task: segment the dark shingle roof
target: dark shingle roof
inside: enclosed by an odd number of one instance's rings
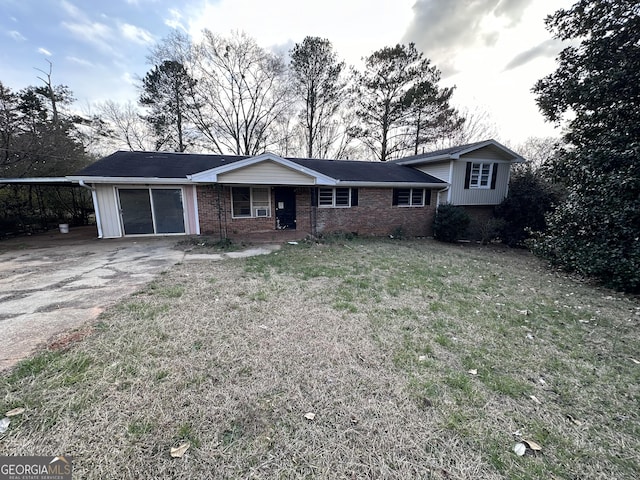
[[[175,153],[171,152],[141,152],[119,151],[97,161],[74,174],[73,176],[120,177],[171,178],[185,178],[189,175],[204,171],[247,158],[246,156]]]
[[[301,159],[291,158],[290,160],[317,172],[342,181],[361,182],[402,182],[425,183],[446,183],[434,177],[413,168],[385,162],[374,162],[339,160]]]
[[[177,179],[249,158],[245,156],[152,152],[141,152],[119,151],[92,164],[73,175],[81,177],[119,177],[168,178]],[[441,180],[413,168],[386,162],[379,162],[290,158],[292,162],[340,181],[360,182],[445,183]]]
[[[394,162],[405,162],[413,160],[422,159],[428,159],[434,157],[444,156],[449,155],[455,155],[455,154],[487,143],[489,141],[484,141],[476,142],[443,149],[431,152],[424,153],[398,159],[391,161]]]

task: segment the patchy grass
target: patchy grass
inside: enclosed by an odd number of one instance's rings
[[[190,236],[177,242],[175,246],[176,249],[195,253],[210,253],[236,251],[247,247],[247,244],[243,243],[237,243],[227,238],[222,239],[206,236]]]
[[[270,255],[211,263],[179,265],[101,316],[94,334],[62,351],[44,352],[0,377],[0,413],[19,406],[27,408],[0,437],[0,452],[11,455],[66,453],[75,457],[77,478],[424,478],[441,479],[636,478],[640,467],[640,364],[640,305],[636,299],[599,289],[547,270],[527,253],[492,247],[446,245],[428,241],[384,241],[347,237],[323,244],[300,243]],[[537,455],[516,456],[511,449],[522,438],[538,442],[543,450]],[[168,449],[188,441],[191,446],[183,459],[171,459]]]

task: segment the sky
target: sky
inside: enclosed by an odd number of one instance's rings
[[[0,0],[0,82],[13,90],[39,84],[52,65],[52,83],[67,85],[73,91],[78,109],[91,110],[96,103],[112,100],[117,102],[136,101],[138,96],[137,83],[151,67],[147,60],[149,49],[175,29],[189,34],[196,40],[204,27],[223,36],[235,31],[244,31],[265,48],[284,53],[309,35],[330,39],[338,56],[348,64],[361,69],[362,58],[383,47],[412,42],[442,73],[442,86],[456,86],[452,101],[456,107],[487,113],[496,128],[496,139],[513,147],[531,137],[559,136],[560,131],[545,121],[538,110],[531,90],[536,81],[556,69],[555,57],[564,46],[545,29],[544,18],[558,9],[571,7],[573,0],[201,0],[167,1],[163,0]]]

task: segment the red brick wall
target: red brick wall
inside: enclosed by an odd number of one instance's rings
[[[378,188],[358,188],[359,206],[347,208],[320,208],[311,206],[311,189],[307,187],[296,187],[296,230],[313,234],[341,232],[353,232],[362,235],[387,236],[400,227],[407,236],[431,236],[433,219],[435,212],[436,194],[432,191],[431,204],[423,207],[401,207],[392,205],[392,189]],[[233,236],[249,233],[275,230],[275,201],[272,194],[272,218],[232,218],[231,213],[230,187],[206,186],[197,186],[197,192],[200,227],[202,234],[211,235]]]
[[[436,194],[432,192],[431,204],[423,207],[401,207],[392,205],[392,189],[378,188],[358,188],[358,206],[349,208],[317,208],[317,233],[352,232],[364,235],[385,236],[394,232],[397,228],[401,228],[406,236],[432,236],[432,226],[435,209]]]

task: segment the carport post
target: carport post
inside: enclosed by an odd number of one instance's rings
[[[94,188],[86,184],[83,180],[79,180],[79,185],[90,190],[91,191],[92,199],[96,221],[98,233],[98,238],[103,238],[103,234],[102,229],[99,209],[96,192]]]

